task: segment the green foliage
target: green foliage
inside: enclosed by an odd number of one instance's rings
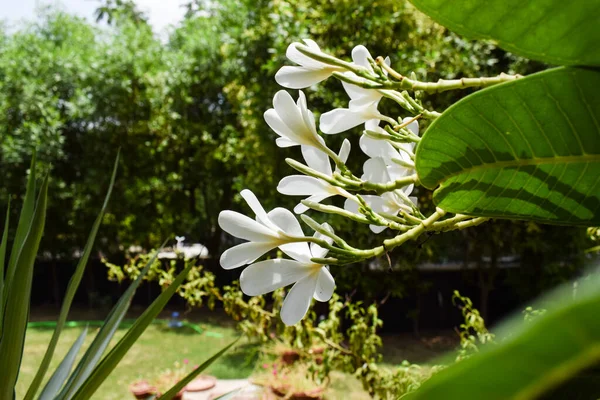
[[[258,342],[283,359],[286,365],[286,354],[293,354],[294,360],[290,368],[280,371],[285,374],[304,374],[312,388],[326,384],[332,371],[340,371],[354,375],[368,392],[381,398],[388,398],[414,390],[439,367],[425,368],[414,365],[406,364],[394,369],[378,367],[377,363],[381,361],[380,351],[382,344],[378,331],[384,323],[379,317],[376,303],[366,306],[361,302],[355,302],[348,298],[344,300],[335,293],[327,305],[327,313],[320,315],[312,310],[300,323],[293,326],[285,326],[278,316],[286,291],[278,288],[271,296],[256,296],[249,298],[242,293],[237,282],[219,289],[213,285],[214,275],[198,267],[198,281],[211,282],[210,285],[191,286],[186,290],[181,290],[177,293],[186,300],[190,306],[201,306],[206,295],[221,302],[226,313],[238,323],[238,328],[247,338]],[[122,279],[135,279],[139,274],[145,256],[138,256],[131,259],[122,267],[105,261],[110,276]],[[166,263],[154,263],[145,279],[158,282],[172,281],[179,259]],[[183,263],[188,269],[195,263],[186,259]],[[214,306],[214,301],[207,303]]]
[[[460,339],[461,348],[457,356],[457,361],[464,359],[479,351],[478,343],[482,345],[488,343],[493,342],[495,335],[489,332],[485,325],[485,321],[481,316],[478,310],[474,308],[471,300],[467,297],[461,295],[458,291],[454,291],[452,299],[454,305],[458,307],[461,311],[464,321],[459,327],[458,332]]]
[[[493,39],[504,49],[532,59],[560,65],[600,65],[600,55],[592,48],[600,39],[600,32],[597,28],[597,16],[600,11],[600,1],[565,2],[558,0],[544,0],[527,3],[516,1],[461,0],[449,2],[441,0],[411,0],[419,9],[445,26],[472,39],[477,38]]]
[[[477,74],[496,74],[505,69],[517,68],[516,72],[525,73],[532,67],[487,43],[465,41],[424,16],[406,1],[386,0],[378,2],[376,7],[366,7],[360,0],[347,0],[338,4],[313,0],[291,1],[224,1],[210,7],[201,0],[164,43],[158,38],[128,1],[108,1],[100,6],[98,16],[114,15],[114,24],[104,30],[69,14],[50,9],[40,14],[40,23],[25,25],[15,32],[3,35],[0,64],[0,162],[3,168],[4,200],[22,186],[22,172],[32,148],[37,146],[43,169],[51,169],[54,177],[50,184],[48,238],[41,244],[57,257],[69,257],[87,235],[84,227],[92,224],[101,205],[103,189],[100,183],[117,148],[122,148],[122,168],[111,208],[104,220],[102,252],[109,254],[136,243],[148,248],[159,246],[161,239],[174,232],[205,244],[213,256],[222,251],[221,234],[215,217],[221,209],[235,209],[239,198],[233,192],[250,186],[267,206],[293,204],[293,200],[274,194],[269,188],[291,170],[284,162],[284,154],[275,150],[273,135],[264,122],[262,113],[271,106],[270,96],[280,89],[273,79],[290,41],[311,37],[332,54],[347,56],[350,46],[364,44],[376,54],[390,55],[395,67],[432,80]],[[325,109],[343,105],[347,100],[337,85],[327,84],[311,90],[311,108]],[[368,230],[341,223],[340,230],[352,230],[357,242],[372,240]],[[456,95],[447,93],[429,97],[427,101],[441,107],[449,106]]]
[[[586,226],[600,221],[600,216],[597,212],[600,202],[600,128],[597,122],[600,96],[595,89],[600,83],[600,73],[585,69],[561,68],[543,72],[512,82],[496,86],[469,96],[454,105],[432,124],[418,147],[416,164],[420,179],[426,187],[433,188],[440,185],[434,194],[434,203],[447,211],[481,216],[535,220],[540,222]]]
[[[24,203],[15,237],[6,276],[4,261],[9,226],[7,218],[0,248],[1,292],[0,302],[3,306],[0,315],[0,366],[2,370],[0,377],[0,398],[5,399],[16,399],[15,388],[21,365],[28,318],[34,265],[46,220],[49,179],[47,175],[42,182],[36,202],[32,201],[36,194],[36,174],[37,164],[33,156]],[[125,354],[162,309],[186,277],[192,265],[179,274],[108,353],[103,355],[128,309],[135,291],[156,258],[157,251],[126,291],[108,316],[92,343],[75,366],[75,362],[86,335],[86,329],[78,338],[63,361],[52,374],[41,393],[40,399],[88,399],[104,381]],[[24,399],[34,399],[50,364],[73,299],[88,260],[114,184],[118,162],[118,157],[113,169],[111,182],[102,208],[90,233],[81,259],[69,285],[61,313],[46,353]],[[204,368],[215,360],[216,356],[204,363]],[[226,351],[231,345],[219,353]]]
[[[497,337],[504,338],[495,344],[481,349],[480,353],[472,356],[440,372],[429,380],[409,398],[414,399],[427,399],[438,398],[451,399],[474,398],[504,399],[508,398],[533,399],[550,391],[587,368],[597,364],[600,360],[599,344],[600,332],[600,324],[597,317],[597,311],[600,304],[600,296],[598,289],[600,275],[596,274],[580,281],[576,294],[572,285],[566,285],[544,298],[537,307],[543,306],[547,311],[524,323],[521,317],[517,316],[496,330]],[[574,387],[571,396],[583,394],[585,387]],[[501,385],[498,375],[501,371]]]

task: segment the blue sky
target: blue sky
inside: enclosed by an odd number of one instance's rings
[[[8,21],[9,25],[14,28],[22,19],[29,20],[34,19],[36,14],[36,7],[50,4],[57,5],[63,9],[73,13],[87,18],[93,20],[94,11],[101,3],[96,0],[0,0],[0,20]],[[139,7],[149,15],[150,22],[156,32],[161,32],[170,24],[175,24],[182,18],[185,11],[180,5],[184,4],[187,0],[135,0]]]

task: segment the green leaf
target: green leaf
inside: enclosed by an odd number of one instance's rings
[[[238,338],[215,354],[191,372],[185,377],[176,384],[164,394],[160,396],[160,399],[165,400],[170,400],[175,397],[178,393],[203,371],[207,368],[215,361],[219,358],[235,344],[239,339]]]
[[[22,357],[29,311],[34,264],[39,246],[43,233],[45,222],[47,201],[48,177],[46,176],[42,184],[29,231],[25,235],[24,242],[15,263],[17,272],[6,287],[6,304],[3,321],[4,327],[0,345],[0,393],[0,399],[13,399],[15,385],[18,377]]]
[[[523,400],[536,399],[545,393],[549,393],[564,382],[576,376],[587,368],[600,363],[600,320],[597,313],[600,308],[600,275],[596,274],[585,280],[563,286],[544,298],[534,308],[546,308],[547,312],[530,321],[524,321],[520,314],[495,330],[499,342],[482,348],[481,352],[442,370],[427,381],[415,392],[406,398],[411,400],[428,399],[460,400],[469,399],[484,399],[489,400],[512,399]]]
[[[157,316],[177,290],[194,265],[191,262],[174,280],[168,288],[160,294],[156,300],[150,305],[121,339],[111,350],[95,369],[88,379],[84,382],[71,400],[86,400],[92,397],[95,392],[117,365],[136,341]]]
[[[109,201],[115,181],[119,160],[119,154],[117,154],[108,190],[101,210],[94,223],[81,257],[74,273],[70,280],[53,335],[51,339],[43,359],[33,380],[23,400],[32,400],[44,378],[51,361],[63,327],[67,318],[73,299],[81,281],[101,223]]]
[[[84,384],[97,365],[109,344],[125,315],[137,288],[157,258],[158,254],[166,242],[157,250],[142,270],[138,276],[126,290],[111,311],[94,339],[77,365],[75,370],[59,394],[59,398],[66,398],[71,399],[73,394]]]
[[[36,170],[36,153],[34,152],[31,159],[30,170],[26,191],[14,239],[5,280],[6,287],[10,287],[10,283],[15,273],[16,263],[25,241],[26,236],[30,228],[35,207]],[[5,289],[3,303],[6,304],[7,291]]]
[[[524,2],[517,0],[410,0],[417,8],[441,24],[458,33],[473,39],[490,39],[495,41],[504,49],[525,57],[557,65],[577,65],[600,66],[600,54],[597,50],[597,46],[600,41],[600,29],[598,29],[598,15],[600,15],[600,0],[573,1],[553,0],[540,0]]]
[[[76,357],[86,338],[88,328],[86,327],[85,328],[73,344],[65,357],[54,372],[42,391],[39,397],[39,400],[54,400],[56,395],[67,379],[75,362]]]
[[[434,202],[445,211],[478,216],[522,219],[550,223],[588,226],[600,224],[600,90],[600,71],[572,68],[557,68],[482,90],[463,99],[452,106],[434,121],[419,144],[416,155],[416,167],[420,181],[426,187],[432,189],[439,185],[434,194]]]
[[[10,199],[9,201],[6,216],[2,239],[0,246],[0,338],[2,337],[3,319],[3,315],[4,281],[5,259],[7,245],[8,239],[9,221],[10,213]]]

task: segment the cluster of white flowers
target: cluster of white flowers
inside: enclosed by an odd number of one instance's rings
[[[305,236],[296,217],[286,209],[276,208],[267,213],[250,190],[242,190],[241,195],[255,214],[256,220],[231,210],[221,211],[218,221],[221,228],[229,234],[248,241],[226,250],[222,255],[220,261],[223,268],[230,269],[250,264],[241,274],[240,282],[242,291],[251,296],[264,294],[294,283],[283,303],[281,317],[285,324],[292,325],[300,321],[307,312],[312,298],[325,302],[331,298],[335,284],[327,266],[312,260],[325,258],[329,250],[314,242],[331,245],[333,241],[332,237],[318,232],[311,239]],[[305,94],[300,90],[297,101],[284,89],[275,94],[272,108],[264,113],[265,121],[278,136],[275,143],[280,147],[300,146],[305,163],[317,176],[294,175],[283,178],[277,188],[281,194],[293,196],[303,196],[314,204],[333,196],[345,196],[345,211],[357,214],[363,212],[360,199],[342,187],[332,183],[340,172],[339,164],[347,161],[351,148],[349,141],[345,139],[338,154],[328,148],[322,136],[318,133],[314,116],[308,108]],[[320,115],[319,128],[324,134],[336,134],[364,124],[365,132],[360,139],[360,148],[369,158],[364,164],[361,180],[377,184],[391,183],[414,173],[413,144],[386,141],[386,131],[380,127],[381,121],[395,121],[378,112],[378,105],[384,94],[382,90],[367,89],[342,81],[343,86],[350,99],[348,108],[338,108]],[[309,56],[297,49],[302,43],[293,43],[288,47],[286,55],[297,66],[283,66],[274,77],[280,85],[290,89],[303,89],[323,81],[337,72],[356,80],[363,79],[341,66],[332,65]],[[385,192],[380,195],[362,195],[361,199],[373,212],[396,216],[399,212],[412,213],[417,201],[410,196],[414,186],[410,185]],[[372,58],[365,46],[356,46],[352,52],[353,64],[373,74]],[[255,262],[259,258],[276,247],[292,259],[271,259]],[[417,137],[419,128],[416,120],[406,118],[395,127],[406,128]],[[324,54],[313,40],[304,40],[306,48],[317,54]],[[309,208],[300,202],[293,210],[300,215]],[[371,231],[381,233],[387,226],[370,224]],[[333,234],[333,228],[323,223],[320,231]]]

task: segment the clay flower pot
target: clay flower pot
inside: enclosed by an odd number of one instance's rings
[[[211,389],[216,385],[217,379],[212,376],[205,375],[197,378],[192,381],[185,387],[185,391],[190,392],[199,392]]]
[[[300,355],[297,351],[293,350],[287,350],[282,353],[281,358],[282,362],[287,365],[290,365],[294,363],[298,360],[300,359]]]
[[[157,395],[157,388],[151,385],[147,381],[143,380],[132,383],[129,387],[130,392],[134,395],[136,399],[142,399],[140,400],[146,399],[152,396]]]

